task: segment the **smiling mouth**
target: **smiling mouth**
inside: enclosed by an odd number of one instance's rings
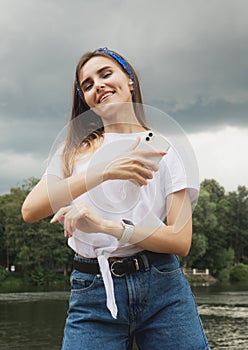
[[[106,92],[106,93],[102,95],[98,101],[99,104],[103,103],[104,101],[108,99],[108,97],[112,96],[114,93],[115,92]]]

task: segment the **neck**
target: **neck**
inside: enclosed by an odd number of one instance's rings
[[[114,126],[110,125],[111,126],[104,127],[105,133],[136,133],[145,131],[146,129],[139,124],[138,125],[138,121],[136,124],[125,123],[121,122],[123,123],[115,123],[115,125]]]
[[[103,121],[104,127],[106,133],[132,133],[141,132],[146,130],[140,123],[137,119],[132,104],[128,103],[122,105],[121,107],[113,104],[106,114],[101,116]]]

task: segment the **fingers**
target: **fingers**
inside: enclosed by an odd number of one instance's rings
[[[61,208],[54,216],[51,220],[50,223],[61,222],[64,226],[64,236],[72,236],[72,235],[76,228],[77,222],[78,220],[86,215],[86,209],[87,209],[85,205],[80,205],[76,204],[78,205],[69,206]]]
[[[68,218],[66,218],[67,213],[71,210],[72,207],[70,206],[66,207],[64,207],[59,210],[53,217],[50,222],[50,223],[54,223],[59,222],[64,225],[64,237],[71,237],[72,235],[73,230],[72,228],[68,229],[69,225],[68,224]]]
[[[72,217],[70,216],[72,215],[68,214],[65,216],[64,225],[64,230],[67,234],[67,236],[72,236],[72,235],[76,228],[76,224],[74,223],[78,220],[76,220]]]
[[[74,235],[66,230],[64,230],[64,237],[71,237]]]
[[[156,171],[160,168],[158,168],[158,164],[159,162],[166,153],[165,151],[157,150],[141,150],[137,149],[139,150],[133,150],[133,151],[129,153],[128,158],[129,156],[130,161],[135,161],[135,160],[141,164],[145,167],[149,168],[154,171]]]
[[[158,150],[138,150],[134,152],[133,153],[133,154],[142,158],[147,159],[152,159],[150,160],[161,158],[165,155],[167,154],[167,152]]]
[[[71,209],[65,216],[64,225],[64,229],[69,232],[72,233],[76,230],[77,223],[79,219],[84,217],[86,214],[86,208],[83,204],[79,203],[77,204],[75,204]]]
[[[67,206],[69,207],[64,207],[58,210],[58,211],[53,217],[50,221],[50,223],[61,222],[63,222],[64,218],[64,215],[70,210],[71,206]]]
[[[151,171],[158,171],[158,164],[161,159],[167,152],[159,150],[152,149],[149,147],[144,149],[139,147],[141,141],[141,137],[137,137],[136,141],[125,152],[118,156],[114,159],[106,166],[104,174],[104,180],[112,180],[116,179],[125,180],[135,180],[141,185],[147,184],[147,179],[152,179],[153,175],[152,175]]]
[[[148,158],[142,159],[141,157],[140,162],[141,167],[142,165],[142,170],[146,172],[148,168],[151,171],[156,171],[154,172],[158,171],[159,168],[157,162],[154,160],[152,160]]]
[[[148,169],[155,172],[159,170],[159,168],[158,164],[162,158],[166,153],[167,152],[161,151],[140,151],[134,153],[137,154],[138,157],[136,159],[137,163],[139,163],[142,167],[143,168]],[[144,174],[146,175],[147,173],[145,172]],[[150,176],[146,177],[149,178],[150,178]]]
[[[146,158],[138,156],[132,158],[128,157],[127,158],[122,160],[122,179],[127,179],[125,180],[131,179],[135,180],[139,182],[139,184],[143,185],[147,184],[147,180],[153,178],[153,171],[157,172],[159,168],[157,163],[159,159],[160,161],[161,156],[159,156],[159,158],[157,153],[157,157],[154,161],[154,159]],[[153,154],[154,156],[154,151]]]
[[[145,165],[136,164],[134,164],[129,167],[129,171],[128,178],[135,180],[140,184],[142,185],[146,185],[148,179],[152,179],[153,177],[152,171],[144,166]]]

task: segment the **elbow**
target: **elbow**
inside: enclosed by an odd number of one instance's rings
[[[178,255],[182,256],[180,257],[184,257],[188,256],[189,253],[191,248],[192,240],[192,226],[191,222],[188,222],[187,226],[180,230],[178,234],[178,246],[179,250]]]
[[[165,248],[166,249],[160,252],[175,254],[181,257],[185,257],[189,254],[191,247],[192,238],[191,231],[187,231],[189,232],[185,232],[173,233],[172,238],[171,242],[170,240],[171,245],[169,249],[168,248],[168,241],[164,246]]]
[[[190,246],[191,245],[182,247],[178,255],[180,255],[182,257],[187,257],[190,251]]]
[[[31,208],[30,208],[24,203],[21,210],[22,217],[24,221],[28,223],[32,223],[36,221],[36,219],[35,219],[32,211]]]
[[[182,257],[184,257],[188,256],[189,253],[191,248],[192,238],[190,234],[190,237],[183,237],[185,238],[181,240],[180,248],[178,254],[179,255]]]

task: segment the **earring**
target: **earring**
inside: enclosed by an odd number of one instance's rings
[[[133,81],[129,81],[128,85],[133,85]]]

